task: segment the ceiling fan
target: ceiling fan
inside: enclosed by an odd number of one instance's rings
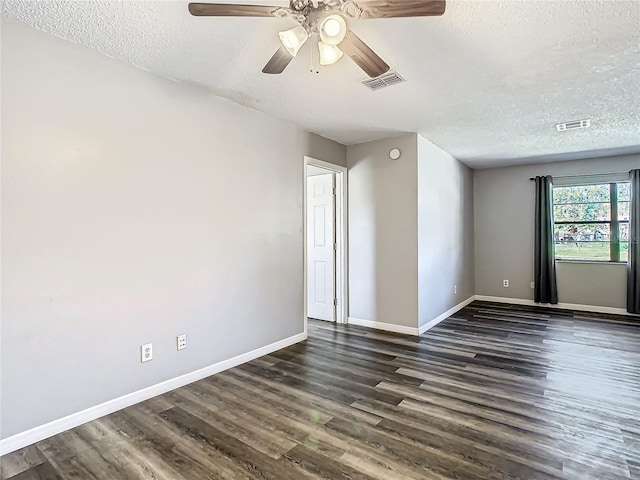
[[[195,16],[288,17],[296,21],[299,25],[291,29],[278,33],[282,44],[263,69],[263,73],[272,74],[281,74],[313,33],[319,35],[318,47],[321,65],[330,65],[337,62],[345,53],[371,77],[376,77],[388,71],[390,66],[381,58],[348,27],[350,22],[360,19],[433,16],[442,15],[445,10],[446,0],[290,0],[290,7],[253,5],[203,3],[190,3],[188,7],[191,14]]]

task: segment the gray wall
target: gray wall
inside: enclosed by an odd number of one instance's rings
[[[418,258],[419,324],[422,326],[463,301],[474,295],[474,281],[473,220],[474,216],[473,197],[473,175],[472,170],[422,136],[418,135]],[[457,285],[457,293],[454,293],[454,285]]]
[[[623,172],[640,167],[640,155],[623,156],[565,162],[499,168],[474,171],[476,294],[521,299],[533,299],[533,290],[529,287],[533,278],[533,238],[534,186],[528,178],[539,175],[557,176]],[[626,276],[625,265],[601,265],[585,263],[558,263],[557,273],[560,302],[565,303],[625,308]],[[502,288],[502,279],[510,279],[510,288]]]
[[[343,167],[347,167],[347,159],[346,155],[347,147],[344,145],[315,134],[308,134],[306,137],[308,156],[320,160],[332,163]]]
[[[366,320],[412,327],[417,327],[418,302],[417,279],[417,135],[412,134],[404,136],[351,146],[347,147],[347,157],[349,181],[348,203],[349,227],[349,316]],[[394,161],[389,158],[389,150],[399,148],[402,153],[401,158]]]
[[[2,18],[2,406],[1,421],[3,438],[114,398],[303,332],[302,192],[304,154],[345,166],[345,147],[306,132],[294,126],[134,68],[100,54]],[[153,341],[154,361],[140,364],[139,345]],[[189,348],[177,353],[174,337],[186,332]]]

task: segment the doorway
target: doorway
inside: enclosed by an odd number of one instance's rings
[[[304,178],[304,288],[305,332],[308,317],[332,322],[345,323],[347,316],[347,298],[346,253],[347,249],[346,226],[346,179],[347,169],[342,167],[309,157],[305,157]]]

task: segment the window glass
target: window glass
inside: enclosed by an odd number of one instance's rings
[[[571,224],[559,225],[555,224],[554,238],[556,245],[556,257],[562,259],[579,259],[608,261],[610,256],[610,233],[608,224]]]
[[[554,238],[556,258],[568,260],[612,261],[626,261],[628,249],[628,231],[630,187],[628,182],[618,182],[589,185],[559,186],[553,188]]]
[[[599,184],[597,185],[576,186],[554,187],[553,194],[554,204],[567,204],[582,203],[605,202],[610,202],[610,188],[609,184]]]
[[[628,202],[630,201],[630,183],[618,183],[618,199],[620,200],[624,200]]]
[[[630,202],[628,201],[619,201],[618,204],[618,219],[621,221],[628,221],[629,219]]]
[[[611,205],[608,201],[607,203],[587,203],[554,205],[554,220],[557,222],[594,221],[611,221]]]

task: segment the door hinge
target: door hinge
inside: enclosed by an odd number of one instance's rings
[[[337,299],[334,298],[334,306],[337,306]]]
[[[334,242],[334,251],[338,252],[337,251],[337,244],[338,243]]]
[[[335,197],[336,193],[336,187],[333,187],[333,194]]]

